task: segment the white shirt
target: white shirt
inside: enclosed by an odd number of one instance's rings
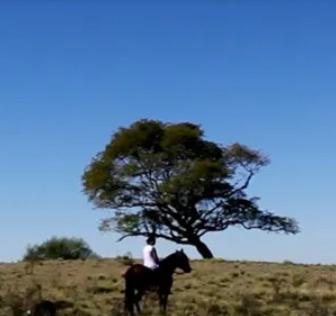
[[[152,257],[152,251],[154,250],[154,246],[150,245],[146,245],[143,249],[143,265],[151,269],[158,267],[158,266],[155,262]]]

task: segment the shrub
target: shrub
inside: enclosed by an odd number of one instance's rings
[[[24,261],[30,261],[41,260],[56,259],[73,260],[93,258],[98,258],[97,254],[91,249],[87,242],[80,238],[54,237],[48,240],[41,244],[33,245],[34,246],[28,245],[28,246],[23,258]]]

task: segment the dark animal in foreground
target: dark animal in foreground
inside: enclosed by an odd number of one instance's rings
[[[185,273],[190,273],[192,270],[189,263],[189,259],[182,249],[172,254],[161,260],[158,268],[153,271],[141,264],[135,264],[128,268],[128,270],[124,273],[125,283],[124,299],[125,309],[127,311],[133,316],[134,314],[134,304],[139,314],[141,310],[139,303],[146,291],[153,291],[157,292],[159,299],[159,307],[162,312],[166,313],[168,299],[173,283],[173,274],[177,268],[181,269]]]
[[[71,307],[74,305],[72,303],[64,301],[55,301],[53,302],[49,300],[43,300],[33,306],[33,308],[29,309],[26,314],[26,315],[37,316],[56,316],[57,310],[63,309],[66,308]]]

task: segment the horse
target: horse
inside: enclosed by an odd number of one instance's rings
[[[173,284],[173,274],[177,268],[181,269],[184,273],[190,273],[192,270],[189,263],[189,259],[183,250],[178,250],[160,261],[158,268],[152,270],[141,264],[134,264],[127,269],[123,276],[125,280],[124,301],[124,307],[126,312],[128,311],[131,316],[134,316],[134,304],[139,314],[141,313],[140,302],[145,292],[152,291],[157,292],[159,300],[159,309],[165,314],[167,309],[168,297],[171,293],[171,289]]]

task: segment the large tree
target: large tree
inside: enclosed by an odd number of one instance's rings
[[[139,120],[127,127],[121,127],[113,135],[103,151],[96,155],[86,169],[82,177],[84,192],[96,208],[111,209],[111,217],[103,220],[99,229],[112,230],[121,234],[121,239],[132,236],[147,236],[151,235],[181,244],[194,245],[203,258],[213,258],[213,253],[201,239],[206,233],[223,231],[232,226],[239,226],[249,230],[256,229],[271,232],[281,232],[295,234],[299,232],[298,224],[294,219],[276,215],[270,211],[261,210],[255,197],[248,197],[246,191],[253,177],[261,168],[269,163],[269,159],[260,152],[238,143],[224,146],[205,139],[201,126],[188,122],[172,124],[156,120]]]

